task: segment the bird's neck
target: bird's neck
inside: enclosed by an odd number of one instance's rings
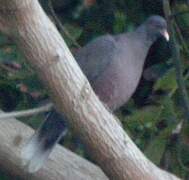
[[[154,35],[154,36],[150,34],[149,33],[147,30],[145,25],[142,25],[136,29],[134,33],[135,33],[138,39],[142,39],[141,40],[146,46],[147,47],[149,48],[157,39],[157,36]]]

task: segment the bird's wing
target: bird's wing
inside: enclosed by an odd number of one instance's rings
[[[113,59],[115,48],[116,50],[116,42],[112,35],[106,35],[104,36],[102,36],[87,44],[87,45],[76,52],[75,57],[78,63],[85,74],[91,83],[101,75],[101,73],[105,71],[108,66]]]

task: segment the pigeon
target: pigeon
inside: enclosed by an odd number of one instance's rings
[[[78,64],[88,79],[94,91],[102,102],[113,112],[126,103],[131,97],[135,91],[141,77],[145,60],[149,49],[152,45],[159,37],[164,37],[168,42],[169,38],[167,30],[167,23],[163,17],[155,15],[150,17],[133,32],[124,33],[116,35],[104,35],[97,38],[90,42],[85,46],[78,50],[74,55]],[[64,137],[67,131],[67,123],[68,121],[64,115],[53,110],[49,114],[44,122],[34,134],[22,150],[21,157],[23,161],[23,165],[26,166],[30,173],[34,173],[40,169],[48,158],[54,147],[62,137]]]

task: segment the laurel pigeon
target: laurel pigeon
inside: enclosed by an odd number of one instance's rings
[[[167,24],[164,18],[157,16],[151,16],[133,32],[118,34],[120,35],[106,35],[99,37],[86,45],[86,46],[82,48],[75,54],[75,58],[91,84],[96,94],[98,95],[102,102],[108,106],[110,110],[114,111],[127,102],[134,92],[140,80],[146,56],[150,47],[158,38],[162,36],[168,40],[169,38],[167,31]],[[67,130],[65,120],[65,116],[54,111],[49,114],[46,120],[36,132],[27,145],[23,148],[22,153],[23,164],[27,166],[29,172],[34,172],[40,169],[44,162],[47,160],[50,153],[57,142],[65,135]]]

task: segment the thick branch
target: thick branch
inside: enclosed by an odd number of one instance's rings
[[[108,179],[100,169],[89,162],[62,147],[58,145],[53,152],[45,167],[41,169],[38,173],[32,175],[25,172],[21,164],[20,155],[21,149],[28,139],[34,132],[32,129],[20,122],[15,119],[7,119],[5,120],[0,120],[0,168],[8,172],[11,176],[11,177],[15,176],[19,176],[23,179],[39,180],[53,180],[57,179],[66,180],[74,179],[85,180],[106,180]]]
[[[49,89],[52,98],[56,105],[58,110],[64,112],[67,116],[75,130],[81,137],[91,155],[98,164],[111,179],[122,180],[130,179],[135,180],[139,179],[150,180],[179,179],[174,176],[160,169],[148,160],[135,145],[117,122],[112,114],[107,111],[107,110],[99,100],[92,90],[90,85],[78,66],[62,38],[52,23],[41,8],[37,0],[14,0],[10,1],[4,0],[0,0],[0,3],[5,10],[7,5],[7,11],[0,11],[0,17],[4,18],[8,24],[9,28],[13,30],[12,36],[17,44],[24,53],[28,60],[36,69],[44,83]],[[22,8],[16,7],[17,11],[10,12],[10,8],[9,3],[17,5],[22,4]]]

